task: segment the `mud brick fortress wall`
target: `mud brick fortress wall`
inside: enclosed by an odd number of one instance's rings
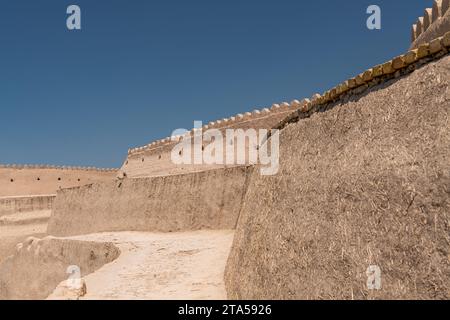
[[[253,167],[236,167],[224,169],[210,170],[187,174],[145,178],[125,179],[62,190],[58,192],[55,202],[52,216],[49,223],[48,230],[49,234],[60,236],[76,235],[97,232],[120,231],[144,231],[169,232],[208,229],[234,229],[241,209],[241,202],[245,195],[249,179],[253,170]]]
[[[0,165],[0,197],[28,196],[45,195],[54,195],[60,189],[84,185],[92,183],[112,180],[118,171],[115,169],[104,169],[73,167],[61,167],[41,165],[37,166],[29,166],[23,165],[19,166],[13,165]]]
[[[53,202],[56,196],[54,195],[42,195],[38,196],[27,196],[5,197],[0,197],[0,216],[17,213],[24,212],[38,211],[45,210],[51,210],[52,208]]]
[[[130,149],[127,158],[120,171],[128,177],[145,177],[176,174],[180,174],[227,167],[226,165],[188,164],[174,164],[171,158],[171,152],[176,145],[182,141],[183,136],[175,136],[156,141],[146,146],[137,148]],[[252,129],[256,130],[258,141],[259,139],[259,129],[270,129],[291,113],[308,102],[310,101],[307,99],[301,102],[296,99],[290,103],[285,102],[280,104],[275,104],[270,108],[265,108],[261,110],[256,110],[224,119],[211,122],[201,128],[204,135],[209,129],[215,129],[220,130],[224,138],[223,144],[224,148],[227,144],[234,145],[234,158],[237,159],[237,155],[238,139],[234,138],[227,142],[226,133],[226,129],[241,129],[245,131]],[[244,152],[245,164],[249,164],[249,152],[254,152],[258,147],[258,142],[255,143],[246,138],[245,143],[245,150],[239,150],[239,152]],[[205,140],[201,147],[206,148],[208,144],[213,142]],[[192,130],[187,136],[193,137],[196,131]],[[226,152],[224,152],[224,159],[226,156]]]
[[[280,169],[275,176],[262,176],[256,165],[230,168],[202,166],[174,166],[169,155],[180,137],[171,137],[129,150],[128,156],[119,172],[109,171],[97,177],[101,181],[58,191],[48,229],[49,234],[61,236],[107,231],[154,231],[163,232],[205,229],[236,229],[235,235],[225,274],[228,298],[258,299],[449,299],[450,277],[450,192],[450,115],[450,27],[448,23],[448,0],[435,2],[413,29],[413,44],[409,51],[391,60],[364,71],[326,91],[301,102],[295,101],[209,123],[201,129],[253,128],[280,129]],[[16,279],[36,278],[35,287],[39,288],[42,281],[31,274],[43,270],[28,267],[36,263],[27,252],[54,246],[59,250],[58,243],[51,245],[51,239],[43,243],[33,241],[22,244],[14,257],[0,266],[0,288],[4,294],[26,292]],[[382,273],[382,290],[368,290],[366,270],[373,265],[379,266]],[[18,187],[8,193],[36,193]],[[72,182],[86,184],[77,176],[71,174]],[[81,258],[86,250],[81,247],[75,256]],[[37,183],[36,176],[28,175],[29,182]],[[59,189],[59,185],[51,185],[45,191]],[[1,176],[3,184],[13,177]],[[59,275],[52,283],[60,281]]]
[[[228,261],[225,279],[229,298],[248,299],[448,299],[450,282],[450,253],[448,243],[450,211],[450,196],[448,189],[450,178],[450,125],[449,121],[450,99],[450,30],[446,34],[381,65],[373,67],[325,92],[280,123],[280,171],[276,176],[261,176],[254,170],[240,214],[231,254]],[[382,272],[382,290],[369,290],[365,284],[367,267],[371,265],[379,266]]]

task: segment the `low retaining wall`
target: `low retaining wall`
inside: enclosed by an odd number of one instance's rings
[[[0,265],[0,300],[46,299],[62,281],[70,278],[67,272],[68,266],[78,266],[82,277],[95,271],[104,265],[116,259],[120,254],[120,250],[111,243],[105,243],[52,238],[48,237],[41,240],[31,237],[23,243],[17,245],[17,250],[15,254],[3,261]]]
[[[154,231],[167,232],[206,229],[235,229],[241,206],[241,202],[245,194],[248,178],[253,169],[249,167],[235,167],[225,169],[213,170],[181,175],[148,178],[126,179],[113,182],[89,185],[77,188],[62,190],[58,192],[52,215],[49,222],[48,233],[52,235],[65,236],[111,231]]]
[[[0,198],[0,216],[22,212],[27,212],[45,210],[51,210],[56,195],[41,195],[39,196],[10,197]]]

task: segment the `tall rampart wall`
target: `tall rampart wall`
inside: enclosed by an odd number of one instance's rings
[[[227,291],[230,298],[247,299],[450,299],[450,248],[448,244],[450,228],[450,147],[450,57],[447,52],[450,45],[450,32],[445,36],[378,67],[373,68],[337,86],[280,123],[280,170],[276,176],[260,176],[255,167],[245,198],[226,272]],[[366,285],[373,274],[373,288]]]

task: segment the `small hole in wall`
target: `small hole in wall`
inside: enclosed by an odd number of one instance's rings
[[[80,180],[82,179],[78,179],[78,182],[82,181]]]
[[[160,158],[163,156],[159,155],[158,159],[162,159]]]
[[[14,182],[14,179],[10,179],[10,182]]]
[[[58,178],[58,181],[61,181],[61,178]]]
[[[181,156],[182,155],[182,151],[179,151],[179,155]]]
[[[40,178],[38,176],[37,181],[40,181]]]
[[[202,150],[203,152],[205,148],[203,147],[205,146],[202,146]]]
[[[142,158],[142,162],[144,162],[144,160],[146,159]]]

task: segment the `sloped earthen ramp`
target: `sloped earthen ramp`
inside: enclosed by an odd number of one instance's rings
[[[275,176],[261,176],[254,170],[243,206],[226,272],[227,291],[230,298],[257,299],[358,299],[374,298],[395,299],[450,299],[450,57],[447,55],[439,60],[428,64],[410,74],[375,87],[349,100],[340,102],[332,109],[288,125],[280,134],[280,173]],[[366,272],[370,266],[378,266],[381,270],[381,290],[368,290]]]

